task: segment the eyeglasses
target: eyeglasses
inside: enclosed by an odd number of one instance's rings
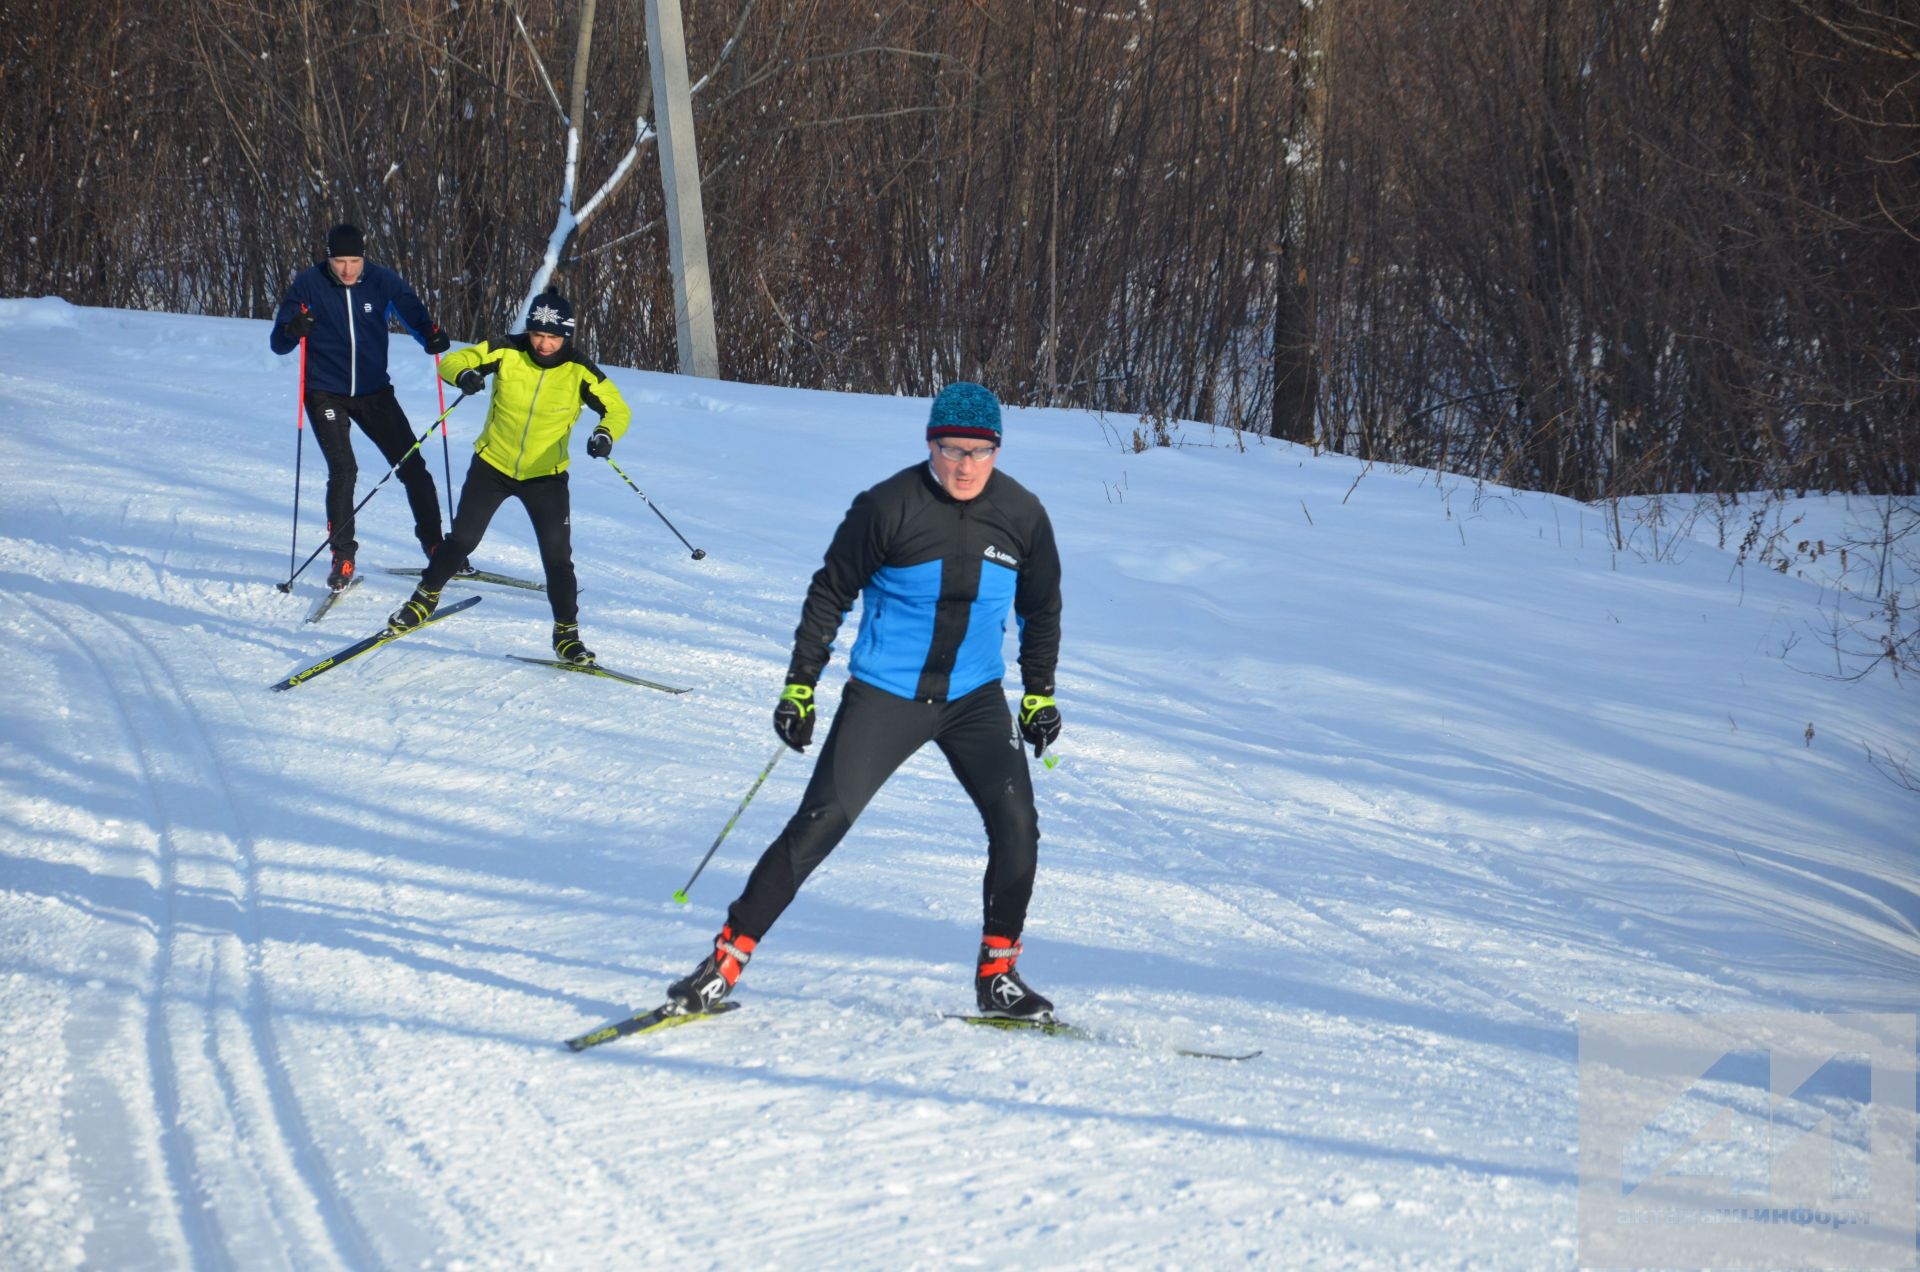
[[[997,446],[969,448],[936,443],[936,448],[941,456],[949,462],[958,463],[968,460],[983,461],[990,459],[997,450]]]

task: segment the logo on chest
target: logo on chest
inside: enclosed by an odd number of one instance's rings
[[[1017,558],[993,545],[989,545],[985,549],[984,554],[985,558],[1007,567],[1017,569],[1020,563]]]

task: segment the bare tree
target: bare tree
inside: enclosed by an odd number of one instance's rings
[[[715,292],[732,375],[776,383],[921,394],[958,375],[985,380],[1011,398],[1215,421],[1392,463],[1421,464],[1598,500],[1666,491],[1810,488],[1904,494],[1920,486],[1920,29],[1887,0],[1503,0],[1444,10],[1413,0],[1193,4],[1159,0],[903,0],[873,8],[804,0],[738,0],[688,13]],[[562,279],[605,358],[641,366],[675,365],[672,306],[639,0],[388,1],[376,7],[307,0],[108,0],[89,6],[10,0],[0,24],[0,135],[14,178],[0,188],[0,229],[21,253],[12,287],[87,302],[263,316],[331,222],[349,217],[425,291],[451,330],[474,335],[516,323],[534,289]],[[572,67],[564,94],[545,68]]]

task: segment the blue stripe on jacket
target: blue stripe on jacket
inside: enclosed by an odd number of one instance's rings
[[[933,639],[937,606],[943,593],[943,562],[934,560],[907,567],[882,567],[872,574],[861,594],[861,625],[850,655],[850,675],[864,682],[906,698],[915,698]],[[968,625],[951,674],[947,697],[952,700],[1005,676],[1004,646],[1006,622],[1017,590],[1018,572],[992,561],[983,561],[977,593],[969,605]]]

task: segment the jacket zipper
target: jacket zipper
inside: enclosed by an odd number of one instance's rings
[[[346,321],[349,334],[350,356],[349,397],[357,396],[357,335],[354,324],[353,307],[353,285],[347,285],[343,287],[346,305]]]
[[[544,383],[545,369],[541,369],[529,406],[516,459],[514,478],[519,480],[524,458],[525,447],[540,390]]]

